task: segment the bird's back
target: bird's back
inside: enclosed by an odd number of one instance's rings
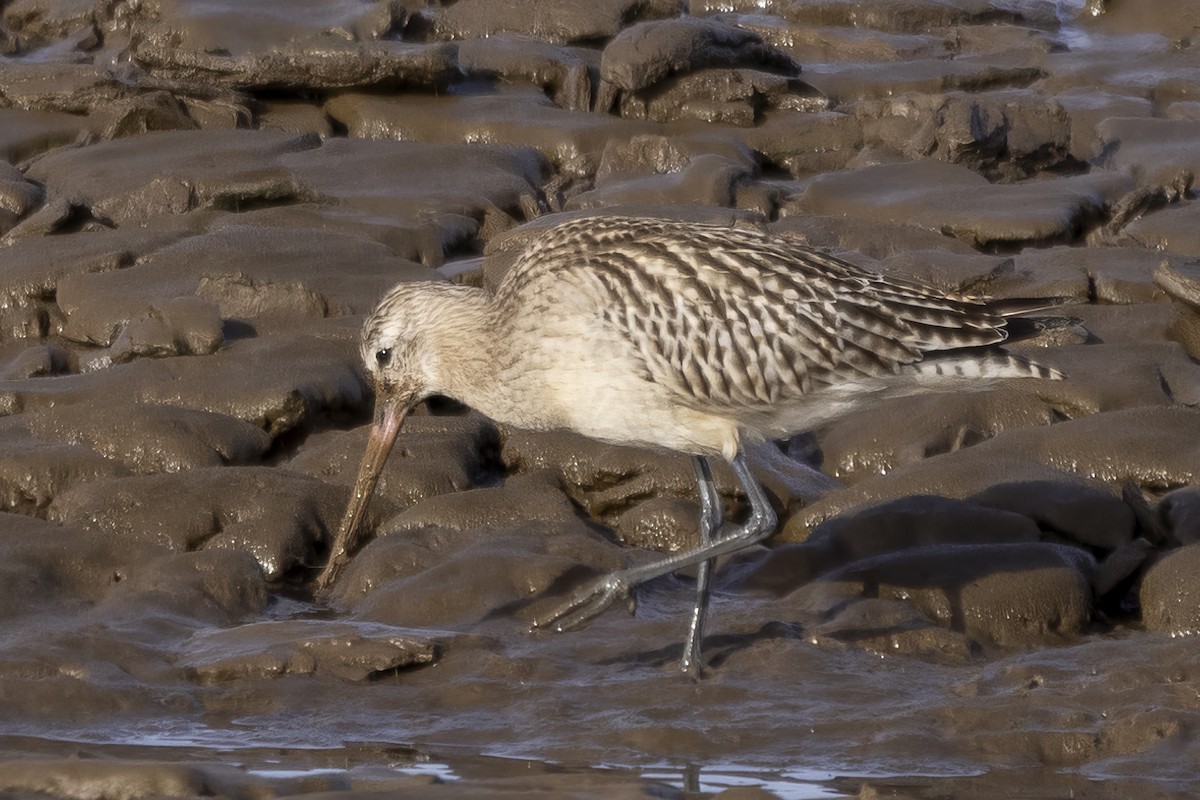
[[[732,417],[772,416],[778,408],[799,405],[856,385],[878,386],[882,378],[917,381],[930,376],[970,377],[1053,376],[1051,371],[990,347],[1005,339],[1004,318],[981,300],[943,291],[925,284],[882,276],[800,243],[756,230],[671,221],[591,216],[557,225],[529,245],[498,288],[497,302],[524,305],[542,315],[586,315],[625,341],[642,378],[670,392],[679,404]]]

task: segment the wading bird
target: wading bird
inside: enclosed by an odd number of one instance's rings
[[[441,282],[405,282],[390,291],[365,323],[361,353],[376,393],[374,421],[352,497],[316,589],[324,594],[349,558],[365,508],[407,412],[432,394],[453,397],[505,425],[537,430],[570,429],[601,441],[676,451],[692,455],[699,488],[701,544],[695,549],[608,574],[578,592],[538,626],[562,630],[583,625],[645,581],[699,563],[697,598],[680,663],[685,671],[698,672],[712,560],[762,541],[775,531],[777,514],[744,460],[744,442],[787,437],[891,397],[951,390],[978,390],[1010,378],[1060,379],[1061,374],[997,347],[1007,338],[1004,307],[914,281],[882,276],[803,244],[753,229],[636,218],[590,216],[548,228],[527,246],[493,292]],[[729,461],[750,505],[750,516],[742,525],[726,524],[707,460],[718,456]]]

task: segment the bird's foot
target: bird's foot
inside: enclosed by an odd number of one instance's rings
[[[633,585],[619,573],[613,573],[599,579],[572,595],[570,599],[545,618],[537,620],[533,623],[532,629],[549,628],[557,632],[561,632],[581,627],[598,616],[619,600],[628,600],[633,609]]]

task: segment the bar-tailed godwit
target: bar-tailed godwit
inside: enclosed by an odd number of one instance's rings
[[[698,671],[712,560],[765,540],[776,528],[776,512],[747,466],[742,447],[749,440],[778,439],[815,428],[839,415],[896,396],[942,391],[980,389],[1011,377],[1060,378],[1057,372],[999,349],[1006,336],[1004,315],[986,300],[948,292],[920,282],[881,276],[822,251],[753,229],[624,217],[591,217],[569,221],[547,230],[528,245],[494,291],[438,282],[405,282],[389,292],[364,324],[361,353],[376,392],[374,424],[349,505],[316,588],[323,594],[349,559],[364,510],[405,416],[417,403],[434,394],[455,398],[506,425],[537,430],[569,429],[606,442],[654,447],[693,455],[699,488],[701,545],[691,550],[609,574],[583,588],[537,626],[562,630],[582,625],[650,579],[699,563],[697,598],[681,661],[684,670]],[[707,460],[716,456],[729,461],[750,505],[749,517],[743,524],[725,524]]]

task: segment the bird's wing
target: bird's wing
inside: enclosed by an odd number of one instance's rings
[[[949,295],[922,284],[889,279],[798,243],[751,230],[663,221],[592,218],[556,227],[519,259],[502,290],[520,292],[523,285],[552,279],[577,294],[572,305],[593,312],[631,345],[648,380],[665,385],[687,404],[759,407],[798,398],[822,387],[892,373],[921,360],[927,352],[992,344],[1004,340],[1003,320],[977,301]]]

